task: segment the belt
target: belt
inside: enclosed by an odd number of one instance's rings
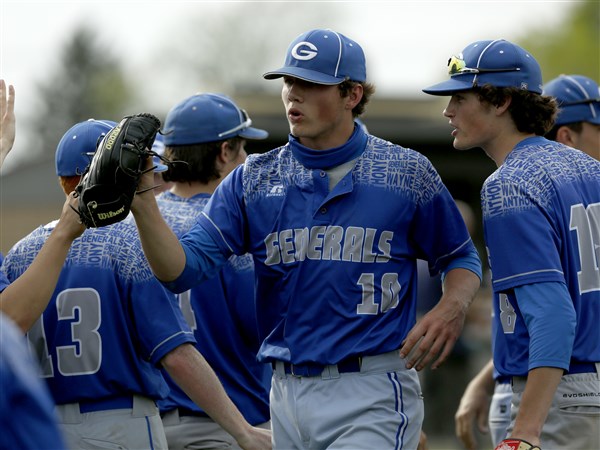
[[[195,411],[186,409],[178,408],[178,413],[180,417],[190,416],[193,417],[210,417],[205,412],[201,411]]]
[[[187,409],[179,408],[174,408],[176,409],[164,410],[159,413],[163,419],[166,415],[173,413],[177,413],[178,417],[203,417],[208,418],[208,414],[202,411],[196,411]]]
[[[361,372],[362,357],[357,356],[342,359],[339,363],[331,365],[327,365],[316,363],[293,364],[288,362],[283,362],[285,373],[300,377],[307,377],[320,376],[327,366],[338,368],[337,369],[338,373]],[[276,363],[272,362],[273,371],[276,369]]]
[[[588,373],[592,373],[596,372],[596,363],[592,362],[583,362],[571,361],[568,372],[571,374]]]
[[[133,409],[133,396],[129,395],[129,396],[107,398],[99,400],[90,400],[80,401],[79,404],[80,413],[85,413],[101,411],[105,410],[126,409]]]
[[[496,382],[499,384],[510,384],[512,379],[512,377],[511,376],[507,376],[501,375],[496,378]]]

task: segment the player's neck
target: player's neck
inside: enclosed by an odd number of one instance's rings
[[[212,195],[214,192],[220,181],[221,180],[215,180],[207,184],[196,181],[192,182],[175,182],[173,186],[170,190],[173,194],[183,198],[190,198],[198,194],[203,193]]]

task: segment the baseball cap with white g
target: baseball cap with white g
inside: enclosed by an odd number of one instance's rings
[[[359,82],[366,82],[366,65],[364,53],[360,45],[342,34],[329,29],[313,29],[298,36],[288,47],[283,67],[263,74],[264,79],[274,79],[286,76],[298,78],[312,83],[328,85],[336,85],[348,80]]]
[[[433,95],[451,95],[455,92],[466,91],[487,84],[497,87],[513,87],[540,94],[542,93],[542,76],[539,64],[529,52],[517,45],[503,39],[477,41],[470,44],[460,53],[449,58],[448,65],[449,80],[433,85],[422,90],[426,93]]]
[[[580,75],[561,75],[544,85],[543,94],[555,97],[559,106],[559,111],[554,125],[562,125],[580,122],[588,122],[593,124],[600,125],[600,89],[597,83],[590,78]]]

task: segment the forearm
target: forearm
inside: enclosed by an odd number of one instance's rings
[[[440,301],[450,302],[463,311],[466,312],[473,300],[480,286],[481,280],[475,273],[469,270],[460,268],[456,268],[449,271],[444,278],[443,289],[443,294]]]
[[[177,348],[164,357],[162,361],[163,366],[176,383],[185,391],[188,396],[216,422],[239,442],[250,432],[251,427],[227,395],[217,376],[201,354],[191,344],[186,344]]]
[[[540,436],[544,422],[545,422],[557,388],[559,384],[563,373],[563,369],[545,367],[541,367],[532,370],[529,372],[524,392],[523,392],[514,428],[511,434],[512,437],[525,440],[535,445],[540,445]]]
[[[65,260],[74,237],[60,228],[55,228],[32,263],[24,273],[7,287],[0,296],[0,309],[15,321],[23,331],[27,332],[45,310],[55,288]]]
[[[144,252],[155,275],[160,280],[166,282],[175,280],[184,270],[186,259],[183,249],[177,237],[163,219],[152,191],[137,195],[131,209],[135,219]]]
[[[65,200],[59,220],[38,254],[26,271],[0,294],[0,309],[12,318],[24,332],[28,331],[46,308],[55,288],[69,250],[74,240],[84,232],[85,226],[81,224],[78,214],[75,212],[78,201],[72,192]]]

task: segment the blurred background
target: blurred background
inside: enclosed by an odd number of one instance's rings
[[[600,81],[600,3],[596,1],[348,1],[218,1],[50,1],[0,0],[0,77],[16,88],[17,137],[14,149],[7,158],[0,178],[0,251],[5,254],[16,241],[36,227],[58,217],[64,198],[54,171],[54,152],[61,135],[75,123],[90,118],[116,120],[133,113],[150,112],[163,120],[171,106],[195,92],[222,92],[234,98],[251,116],[255,126],[269,130],[270,139],[248,143],[250,152],[263,152],[285,143],[289,131],[280,97],[281,81],[265,81],[261,74],[281,66],[287,46],[298,35],[311,28],[332,28],[359,42],[365,51],[369,79],[378,89],[361,118],[371,133],[420,152],[430,159],[455,198],[464,202],[474,214],[473,237],[485,262],[480,221],[479,188],[496,167],[482,151],[459,152],[453,149],[448,122],[441,114],[447,99],[425,95],[420,89],[447,78],[447,59],[473,41],[505,37],[529,50],[541,64],[545,81],[564,73],[578,73]],[[435,372],[428,369],[422,373],[426,410],[425,428],[432,450],[461,449],[454,436],[454,413],[467,382],[489,357],[489,290],[485,285],[472,307],[467,325],[450,361]],[[424,287],[421,301],[424,306],[438,299]],[[482,450],[490,447],[487,436],[479,437]],[[437,287],[438,280],[425,280]]]

